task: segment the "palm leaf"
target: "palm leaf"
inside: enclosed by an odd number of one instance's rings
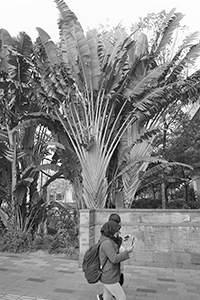
[[[61,33],[61,39],[62,55],[63,61],[68,67],[68,64],[70,68],[75,80],[80,71],[78,64],[78,57],[77,44],[75,36],[75,31],[74,27],[70,25],[69,29],[68,27],[66,27],[62,28]]]
[[[0,37],[2,45],[3,46],[13,46],[14,44],[14,42],[8,31],[4,29],[0,29]]]
[[[189,165],[177,162],[167,162],[157,161],[160,162],[160,163],[156,165],[151,168],[150,168],[141,176],[141,180],[149,178],[152,176],[156,176],[158,174],[162,172],[162,173],[166,170],[173,167],[183,168],[187,168],[191,170],[193,170],[193,167]]]
[[[189,67],[193,65],[194,65],[195,61],[196,61],[200,54],[200,43],[198,43],[198,44],[190,46],[189,50],[188,51],[178,64],[173,68],[169,77],[168,78],[166,83],[168,83],[175,82],[175,81],[180,73],[181,73],[186,66]]]
[[[80,26],[79,26],[75,24],[74,26],[75,30],[75,36],[77,44],[77,48],[82,69],[83,74],[83,78],[84,78],[87,90],[92,90],[91,77],[92,74],[90,65],[91,61],[91,55],[89,47],[86,39]]]
[[[13,162],[14,160],[15,151],[12,149],[7,149],[9,150],[4,149],[3,154],[4,156],[8,161]],[[17,158],[18,160],[26,156],[28,154],[24,151],[19,151],[21,152],[17,152]]]
[[[166,102],[167,104],[167,100],[165,99],[166,91],[166,87],[159,87],[161,88],[156,88],[154,89],[142,99],[136,103],[135,101],[134,103],[134,107],[138,110],[138,114],[142,114],[143,116],[145,115],[148,119],[151,115],[151,110],[158,111],[158,108],[163,107]]]
[[[145,171],[148,165],[150,158],[150,143],[146,141],[145,141],[140,144],[136,144],[132,149],[129,156],[127,158],[126,164],[123,166],[122,164],[121,173],[116,174],[120,177],[122,176],[122,180],[124,188],[124,190],[125,202],[126,206],[130,206],[133,200],[141,180],[140,179],[138,175],[140,171]],[[140,160],[143,156],[144,159],[140,161]]]
[[[21,205],[22,205],[23,200],[27,193],[28,186],[29,188],[31,184],[34,180],[33,178],[24,178],[26,179],[19,180],[16,184],[14,191],[14,192],[16,199],[16,204]]]
[[[30,177],[29,177],[22,179],[19,183],[19,184],[23,184],[21,183],[24,182],[29,184],[33,182],[34,180],[34,178]]]
[[[31,176],[34,171],[35,171],[35,167],[36,167],[34,163],[31,164],[25,168],[21,174],[21,178],[24,179],[30,177],[30,174]]]
[[[132,202],[134,201],[135,195],[140,185],[141,181],[138,175],[140,172],[144,172],[146,169],[148,165],[148,162],[141,162],[125,173],[123,175],[124,196],[124,204],[126,208],[131,207]]]
[[[80,25],[77,21],[77,17],[75,15],[69,8],[63,0],[55,0],[55,2],[61,14],[61,19],[59,23],[61,40],[62,57],[63,61],[67,68],[70,68],[73,76],[79,87],[81,87],[81,84],[79,76],[80,70],[78,63],[78,53],[76,36],[75,25],[81,30],[82,30]]]
[[[0,207],[0,217],[5,227],[7,227],[9,217],[8,216]]]
[[[76,21],[77,19],[76,15],[71,11],[67,5],[64,0],[54,0],[55,4],[56,2],[57,7],[61,14],[62,19],[66,22],[68,23],[68,22],[72,21]]]
[[[127,156],[130,156],[131,152],[132,151],[134,146],[140,143],[144,143],[142,142],[147,141],[150,139],[155,136],[158,131],[158,129],[156,128],[147,128],[149,129],[144,129],[143,133],[140,134],[139,137],[136,137],[133,142],[129,146],[125,146],[120,155],[119,156],[119,163],[117,164],[121,165],[123,162],[123,161],[127,159]],[[123,141],[123,137],[121,142],[122,143]]]
[[[164,28],[162,32],[162,37],[158,46],[154,54],[157,55],[158,55],[161,50],[169,43],[174,31],[179,25],[180,22],[184,16],[183,14],[179,13],[177,13],[172,16],[171,15],[173,11],[173,10],[169,13],[170,15],[169,17],[168,14],[166,18],[167,22],[167,24],[165,27],[166,21],[164,19],[163,25],[164,23]],[[161,28],[163,28],[162,25]]]
[[[182,45],[181,44],[180,49],[183,49],[187,47],[192,45],[194,42],[194,41],[199,39],[200,32],[198,31],[196,31],[192,33],[184,39]]]
[[[30,59],[30,57],[33,51],[32,48],[33,45],[32,44],[31,38],[24,32],[20,32],[16,40],[17,40],[19,48],[20,54],[24,57],[28,59]]]
[[[2,141],[9,142],[9,138],[7,132],[2,130],[0,130],[0,141]]]
[[[134,50],[135,50],[134,53],[135,56],[139,57],[143,56],[148,53],[148,40],[146,34],[142,33],[141,33],[138,38],[136,42]]]
[[[146,76],[146,74],[140,78],[136,80],[134,80],[134,82],[130,84],[128,88],[126,89],[125,94],[128,97],[130,97],[134,95],[138,95],[145,91],[143,90],[148,87],[148,85],[160,76],[162,76],[161,75],[165,68],[165,65],[162,65],[150,72]]]
[[[95,42],[94,41],[92,34],[89,32],[87,32],[87,36],[86,36],[88,43],[90,51],[91,57],[91,64],[92,88],[94,90],[98,90],[99,86],[99,81],[101,73],[99,61],[97,53],[97,47]]]
[[[167,27],[170,20],[174,15],[176,10],[176,8],[172,8],[171,10],[166,16],[161,25],[159,29],[160,29],[161,32]]]
[[[140,158],[135,160],[131,162],[120,172],[119,173],[117,176],[118,177],[123,175],[132,168],[136,165],[144,162],[151,163],[159,163],[157,162],[163,163],[163,164],[167,162],[168,161],[158,158],[159,157],[143,156],[145,157],[140,157]]]
[[[195,44],[197,45],[191,45],[190,49],[189,50],[189,51],[184,59],[187,66],[190,66],[194,64],[197,58],[199,58],[200,54],[200,43]]]
[[[14,41],[11,37],[7,30],[3,29],[0,29],[0,39],[1,43],[0,50],[1,57],[0,66],[0,70],[1,70],[5,71],[9,73],[10,71],[11,73],[17,68],[9,63],[10,58],[10,54],[9,50],[13,49]]]
[[[55,146],[63,150],[65,150],[65,146],[58,142],[51,141],[46,144],[49,146]]]
[[[39,34],[41,40],[44,47],[50,63],[51,63],[52,66],[54,66],[59,63],[58,62],[57,48],[53,41],[51,41],[51,39],[49,35],[42,29],[38,27],[36,27],[37,30]]]

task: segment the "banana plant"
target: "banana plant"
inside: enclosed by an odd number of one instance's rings
[[[18,126],[21,122],[20,117],[29,112],[39,110],[39,106],[36,100],[34,86],[35,88],[34,80],[37,74],[34,69],[33,52],[33,45],[29,36],[22,31],[17,38],[12,38],[5,29],[0,29],[0,36],[1,43],[0,50],[1,61],[0,62],[0,86],[1,90],[0,105],[1,109],[0,113],[1,127],[0,135],[1,147],[1,160],[3,161],[1,173],[1,196],[7,192],[7,196],[3,201],[7,203],[9,208],[9,217],[15,221],[16,227],[20,230],[24,230],[27,214],[27,208],[30,204],[37,187],[37,173],[35,169],[37,165],[37,152],[34,157],[32,152],[35,151],[36,140],[40,141],[37,136],[38,128],[32,124],[28,127],[19,129]],[[29,194],[29,205],[27,205],[27,197]],[[36,152],[41,150],[39,146]]]

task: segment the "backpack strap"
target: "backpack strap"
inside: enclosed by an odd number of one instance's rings
[[[105,266],[108,260],[108,257],[106,257],[106,259],[104,263],[100,268],[102,271]],[[99,249],[100,251],[100,246],[103,241],[100,242],[99,240]]]
[[[108,260],[108,256],[106,260],[104,263],[101,267],[101,269],[102,271],[105,266]]]

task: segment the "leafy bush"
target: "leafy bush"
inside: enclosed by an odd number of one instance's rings
[[[36,235],[33,241],[33,248],[36,250],[41,250],[46,251],[51,254],[59,253],[66,254],[68,258],[78,259],[79,252],[78,241],[78,237],[76,241],[70,238],[70,237],[66,231],[62,230],[57,233],[53,235],[49,234],[40,235]]]
[[[172,201],[167,204],[167,208],[172,209],[199,209],[200,207],[200,201],[191,201],[185,202],[185,201],[181,199],[177,199]]]
[[[136,209],[153,209],[162,208],[162,204],[161,200],[157,199],[157,200],[148,199],[144,198],[136,201],[133,201],[131,208]]]
[[[189,201],[187,202],[183,199],[177,199],[171,201],[166,204],[166,209],[200,209],[200,201]],[[155,199],[157,200],[143,198],[143,199],[138,200],[133,202],[131,208],[138,209],[161,209],[162,207],[162,203],[161,199]]]
[[[18,231],[14,227],[10,226],[10,227],[4,230],[1,234],[0,247],[0,251],[5,252],[3,251],[18,253],[16,252],[20,253],[30,251],[33,249],[32,239],[32,235],[30,233]]]
[[[189,201],[187,204],[190,209],[200,209],[200,201],[199,200],[197,201]]]
[[[43,230],[39,233],[31,232],[33,233],[17,231],[15,227],[11,225],[5,229],[0,232],[0,251],[15,252],[19,252],[35,251],[39,250],[46,251],[49,253],[62,253],[67,255],[67,257],[77,259],[79,251],[78,250],[79,246],[78,237],[78,216],[76,210],[56,209],[49,209],[48,214],[47,226],[46,231]],[[41,226],[42,229],[45,226]]]

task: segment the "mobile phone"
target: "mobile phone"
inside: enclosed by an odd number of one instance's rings
[[[123,237],[123,241],[126,241],[130,238],[130,234],[127,235]]]
[[[132,247],[134,244],[135,236],[133,236],[132,239],[130,247]]]

